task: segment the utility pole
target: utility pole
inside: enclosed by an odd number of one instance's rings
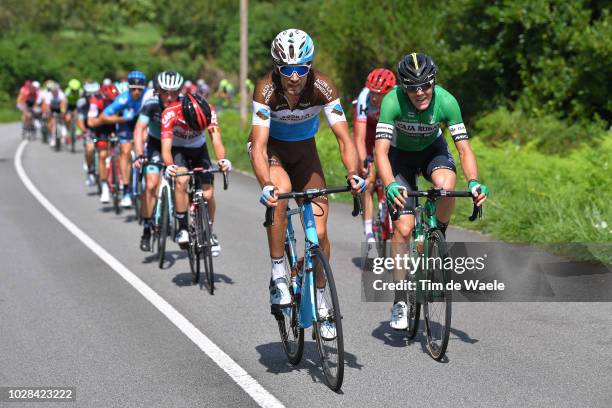
[[[240,103],[240,107],[241,125],[243,129],[246,127],[247,121],[247,102],[248,98],[246,86],[247,73],[248,69],[248,0],[240,0],[240,71],[239,75]]]

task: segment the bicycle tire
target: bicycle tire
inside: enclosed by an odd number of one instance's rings
[[[158,235],[158,265],[160,269],[162,269],[165,261],[165,256],[168,227],[169,225],[168,207],[167,198],[167,187],[163,187],[161,194],[161,200],[159,204],[161,207],[159,223]]]
[[[55,136],[55,151],[58,152],[61,150],[61,134],[60,125],[58,124],[59,118],[56,118],[55,129],[55,133],[54,138]]]
[[[75,148],[76,140],[76,127],[74,124],[74,118],[71,123],[70,137],[71,147],[70,149],[71,153],[75,153],[76,152]]]
[[[196,284],[199,282],[201,270],[200,265],[200,253],[198,240],[201,233],[197,223],[201,223],[199,212],[199,208],[196,207],[194,215],[195,220],[189,220],[189,236],[188,255],[190,264],[190,268],[192,273],[193,283]]]
[[[283,348],[289,362],[293,365],[297,365],[302,359],[304,347],[304,329],[300,327],[298,322],[300,298],[300,294],[294,292],[291,286],[290,287],[292,302],[288,310],[278,310],[273,314],[277,322]],[[291,282],[290,258],[286,250],[285,255],[285,273],[287,282]],[[301,288],[301,281],[297,284]]]
[[[342,386],[344,371],[344,352],[342,322],[342,318],[332,271],[328,261],[319,247],[312,249],[313,273],[317,270],[317,266],[320,264],[326,279],[325,293],[324,297],[328,312],[327,317],[323,317],[319,316],[319,309],[318,298],[316,292],[314,297],[315,301],[316,321],[314,325],[315,337],[323,370],[328,387],[334,391],[338,391]],[[321,337],[321,324],[325,321],[335,323],[336,337],[332,340],[326,340]],[[335,362],[330,358],[333,354],[337,355]],[[332,309],[329,308],[331,302]]]
[[[425,329],[427,341],[427,349],[431,357],[438,361],[444,357],[448,344],[450,333],[452,306],[452,291],[447,288],[445,284],[449,281],[448,272],[442,267],[436,269],[437,262],[432,262],[426,270],[426,279],[431,283],[440,283],[443,285],[441,290],[429,286],[424,289],[424,296],[423,311],[425,323]],[[437,228],[429,232],[426,247],[426,254],[425,259],[435,258],[439,257],[443,264],[448,255],[446,242],[442,233]]]
[[[407,338],[410,340],[414,339],[418,331],[420,319],[421,304],[417,302],[416,297],[416,291],[408,291],[408,319]],[[415,274],[408,273],[408,280],[414,282],[417,280]]]
[[[205,277],[207,283],[209,294],[214,295],[214,274],[212,250],[211,248],[212,244],[212,235],[211,226],[209,221],[208,206],[201,197],[198,200],[199,214],[201,218],[202,234],[203,241],[199,242],[201,248],[200,253],[200,259],[204,265]]]
[[[119,168],[118,159],[114,153],[111,157],[112,178],[113,192],[113,207],[116,214],[120,216],[122,209],[119,203],[120,199],[119,198],[120,191],[119,176]]]

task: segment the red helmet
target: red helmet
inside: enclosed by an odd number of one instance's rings
[[[119,93],[119,92],[116,86],[112,83],[108,84],[104,84],[100,89],[100,92],[105,99],[113,101],[115,98]]]
[[[387,69],[383,68],[377,68],[370,72],[367,78],[366,87],[371,91],[375,93],[380,93],[384,95],[390,92],[392,88],[396,85],[396,78],[393,72]]]
[[[207,128],[211,121],[211,112],[210,107],[206,100],[200,96],[187,93],[182,100],[182,110],[185,121],[192,130],[201,131]]]

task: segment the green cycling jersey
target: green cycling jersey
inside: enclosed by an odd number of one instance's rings
[[[417,111],[403,89],[397,86],[388,94],[383,99],[380,110],[380,115],[376,130],[376,139],[389,139],[395,148],[405,151],[422,151],[433,143],[442,133],[440,126],[444,124],[448,127],[454,141],[464,140],[468,138],[458,103],[452,94],[437,84],[434,88],[432,99],[427,109],[423,111]]]
[[[83,92],[82,88],[77,91],[76,91],[70,88],[66,88],[64,92],[68,103],[71,106],[76,106],[78,100],[81,98]]]

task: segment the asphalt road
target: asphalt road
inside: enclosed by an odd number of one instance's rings
[[[315,346],[308,333],[303,362],[295,367],[288,365],[280,344],[276,323],[269,313],[267,286],[270,268],[261,207],[257,202],[259,190],[252,178],[234,173],[228,191],[217,190],[218,210],[216,228],[224,253],[214,261],[218,279],[215,296],[192,284],[186,254],[170,242],[173,266],[159,270],[154,259],[137,248],[141,231],[129,212],[118,216],[98,203],[98,197],[85,187],[81,154],[55,153],[37,141],[24,147],[23,168],[36,187],[65,216],[164,299],[284,405],[293,407],[384,406],[551,406],[612,406],[612,305],[608,303],[476,303],[462,302],[454,304],[452,333],[446,359],[437,363],[427,355],[422,334],[411,343],[388,326],[390,303],[362,302],[359,264],[361,225],[351,217],[348,205],[332,205],[329,226],[333,268],[342,308],[346,355],[345,381],[341,393],[332,393],[323,382]],[[255,400],[173,323],[52,216],[27,190],[14,169],[15,153],[21,141],[18,124],[0,126],[0,347],[0,386],[76,386],[78,407],[126,407],[257,406]],[[449,238],[456,240],[487,240],[481,236],[451,228]],[[34,403],[30,406],[63,406],[67,403]]]

